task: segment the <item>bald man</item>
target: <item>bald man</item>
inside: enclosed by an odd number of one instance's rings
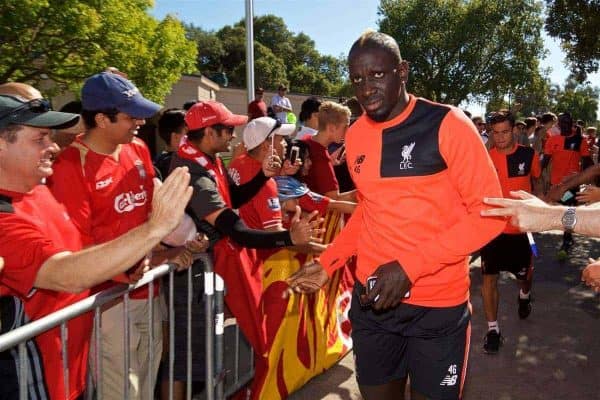
[[[27,84],[19,82],[9,82],[0,85],[0,95],[18,96],[23,100],[43,99],[41,92],[35,88]],[[84,126],[83,121],[81,118],[76,125],[68,128],[59,130],[57,129],[52,130],[51,139],[53,142],[57,143],[61,150],[63,149],[72,143],[77,135],[84,131]]]

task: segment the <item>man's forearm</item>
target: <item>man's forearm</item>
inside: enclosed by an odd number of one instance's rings
[[[117,275],[126,271],[148,254],[167,232],[166,232],[148,222],[111,241],[73,253],[60,253],[48,259],[39,270],[34,285],[38,288],[68,292],[80,292],[106,281]]]
[[[600,237],[600,208],[578,207],[576,209],[576,217],[577,221],[573,231],[576,233],[588,236],[596,236]],[[539,220],[543,221],[536,231],[559,230],[563,230],[562,218],[568,207],[562,206],[548,206],[543,212],[543,217]]]

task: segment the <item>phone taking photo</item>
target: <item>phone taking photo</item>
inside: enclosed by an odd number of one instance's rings
[[[291,165],[294,165],[299,155],[299,150],[300,150],[298,146],[295,145],[291,147],[289,160],[290,160]]]

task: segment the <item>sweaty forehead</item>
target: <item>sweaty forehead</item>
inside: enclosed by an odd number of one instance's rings
[[[364,47],[354,50],[349,56],[349,70],[368,68],[380,68],[395,67],[395,58],[391,52],[382,47]]]

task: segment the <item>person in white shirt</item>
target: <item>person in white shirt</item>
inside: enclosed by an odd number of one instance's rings
[[[288,89],[285,85],[280,85],[278,88],[278,94],[274,95],[271,100],[271,106],[276,115],[276,118],[282,123],[287,123],[287,116],[288,112],[292,112],[292,105],[289,99],[285,95]]]

